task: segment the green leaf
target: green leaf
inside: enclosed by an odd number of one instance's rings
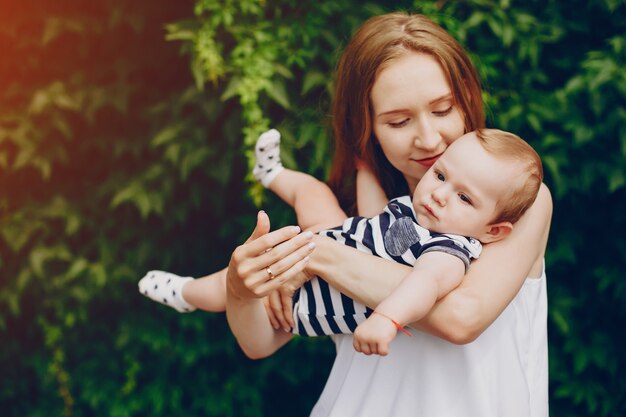
[[[150,144],[154,147],[157,147],[175,140],[179,138],[184,128],[184,124],[181,123],[173,125],[169,125],[164,128],[157,133],[152,140]]]
[[[583,349],[576,351],[574,358],[574,371],[577,373],[581,373],[587,366],[589,362],[589,357],[584,349]]]
[[[171,41],[175,40],[180,41],[190,41],[195,40],[197,27],[194,27],[194,23],[191,21],[184,21],[186,22],[181,22],[166,24],[165,27],[167,33],[165,37],[166,41]]]
[[[138,187],[135,183],[131,183],[117,192],[111,200],[110,207],[114,208],[127,201],[132,201],[139,192]]]
[[[65,233],[69,236],[70,236],[76,233],[79,229],[82,223],[81,217],[72,213],[68,213],[66,218],[66,222]]]
[[[226,101],[231,98],[236,96],[241,85],[241,79],[237,77],[232,77],[229,81],[224,91],[220,97],[221,102],[222,101]]]
[[[35,147],[30,146],[20,148],[14,162],[13,167],[16,170],[32,164],[32,160],[34,159],[35,151]]]
[[[89,265],[88,261],[84,258],[76,258],[71,263],[69,268],[65,274],[66,279],[65,282],[66,283],[76,278],[81,274],[87,269]]]
[[[466,28],[469,29],[473,28],[479,25],[485,20],[485,16],[484,13],[478,11],[474,11],[470,16],[464,23]]]
[[[105,266],[101,263],[91,264],[89,269],[92,280],[96,285],[96,286],[101,288],[105,286],[107,281],[107,272]]]
[[[180,167],[180,176],[183,181],[187,179],[191,171],[203,164],[208,163],[211,155],[213,155],[214,151],[208,148],[202,148],[192,153],[185,155],[181,162]]]
[[[306,94],[316,87],[325,86],[328,81],[328,75],[323,73],[319,71],[313,71],[307,71],[305,75],[303,80],[301,94]]]
[[[267,90],[268,95],[276,102],[284,108],[284,109],[289,110],[290,106],[289,99],[285,83],[283,80],[275,80],[272,84],[270,89]]]
[[[609,180],[609,185],[608,190],[612,193],[623,187],[626,182],[626,177],[625,177],[623,169],[617,168],[618,169],[613,169],[610,175]]]
[[[292,71],[287,67],[278,63],[274,63],[274,69],[276,73],[287,79],[293,79],[294,75]]]
[[[26,268],[25,268],[20,271],[16,280],[16,287],[17,291],[21,294],[24,290],[30,283],[32,280],[32,274],[30,270]],[[13,312],[16,313],[16,311]]]
[[[535,132],[542,132],[541,120],[540,119],[537,115],[532,113],[528,113],[527,118],[528,124],[532,127]]]
[[[180,144],[176,143],[171,145],[167,147],[165,152],[164,154],[165,158],[175,164],[178,164],[180,158],[182,147]]]
[[[570,329],[569,323],[567,318],[565,318],[561,312],[557,311],[553,311],[551,317],[554,322],[558,327],[561,333],[566,334],[568,334]]]
[[[52,116],[52,121],[55,127],[62,133],[65,138],[70,139],[72,138],[73,134],[73,133],[72,129],[65,117],[63,117],[57,114],[54,114],[53,118]]]
[[[502,35],[502,42],[505,47],[510,47],[513,42],[513,41],[515,34],[513,27],[507,24],[508,25],[503,26]]]
[[[34,274],[40,278],[46,278],[46,274],[44,268],[45,263],[53,259],[67,261],[71,258],[71,254],[68,248],[63,244],[58,244],[50,247],[38,246],[32,250],[29,257],[30,265]]]
[[[151,210],[152,204],[150,197],[146,193],[142,192],[135,195],[132,201],[139,210],[142,218],[146,218],[149,214]]]
[[[13,217],[15,218],[3,223],[0,231],[5,242],[14,253],[18,252],[23,248],[30,239],[34,232],[35,232],[41,228],[41,223],[34,221],[20,221],[21,219]]]

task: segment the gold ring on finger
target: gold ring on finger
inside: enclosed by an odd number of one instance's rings
[[[274,279],[275,276],[271,270],[269,266],[266,269],[266,271],[268,275],[270,280]]]

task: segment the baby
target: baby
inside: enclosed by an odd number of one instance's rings
[[[453,142],[425,174],[411,196],[405,196],[390,200],[383,213],[371,218],[358,217],[347,218],[326,185],[305,174],[283,168],[279,156],[279,133],[273,129],[261,136],[257,144],[257,164],[254,170],[255,177],[296,209],[301,227],[314,230],[343,221],[343,226],[319,232],[365,252],[413,266],[413,270],[385,300],[373,311],[339,292],[318,277],[308,282],[294,295],[293,315],[295,326],[292,332],[305,335],[324,335],[353,332],[356,351],[386,355],[398,330],[409,334],[403,327],[417,321],[429,312],[437,300],[459,285],[471,261],[480,255],[481,245],[501,240],[511,232],[513,225],[533,203],[543,178],[541,160],[532,147],[515,135],[495,129],[482,129],[465,135]],[[190,279],[154,270],[140,282],[140,290],[161,303],[163,297],[149,290],[156,281],[171,280],[168,284]],[[207,293],[207,297],[225,297],[225,294]]]

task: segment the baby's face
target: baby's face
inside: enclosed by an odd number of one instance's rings
[[[500,161],[485,151],[478,141],[474,132],[465,135],[453,142],[439,159],[424,175],[416,187],[413,197],[413,203],[417,216],[418,223],[429,230],[441,233],[450,233],[473,237],[479,240],[486,232],[495,215],[497,202],[507,194],[508,188],[517,171],[511,161]]]

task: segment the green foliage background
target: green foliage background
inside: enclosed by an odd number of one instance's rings
[[[307,416],[322,388],[333,358],[333,345],[325,339],[296,340],[271,358],[255,362],[245,359],[230,334],[222,314],[178,314],[138,296],[135,283],[148,269],[167,269],[183,275],[201,276],[225,266],[231,251],[252,231],[257,206],[267,209],[276,227],[294,222],[290,209],[246,180],[250,167],[251,145],[259,133],[273,125],[283,132],[285,164],[325,178],[330,163],[329,108],[334,63],[353,30],[370,15],[399,9],[425,13],[443,25],[470,50],[483,78],[491,125],[516,132],[529,141],[542,155],[555,207],[548,257],[551,414],[555,416],[623,416],[626,412],[626,383],[621,374],[626,363],[626,350],[616,342],[626,325],[625,239],[626,92],[626,4],[620,0],[543,0],[393,1],[199,0],[195,2],[102,0],[97,2],[27,0],[0,3],[0,208],[0,409],[5,416]]]

